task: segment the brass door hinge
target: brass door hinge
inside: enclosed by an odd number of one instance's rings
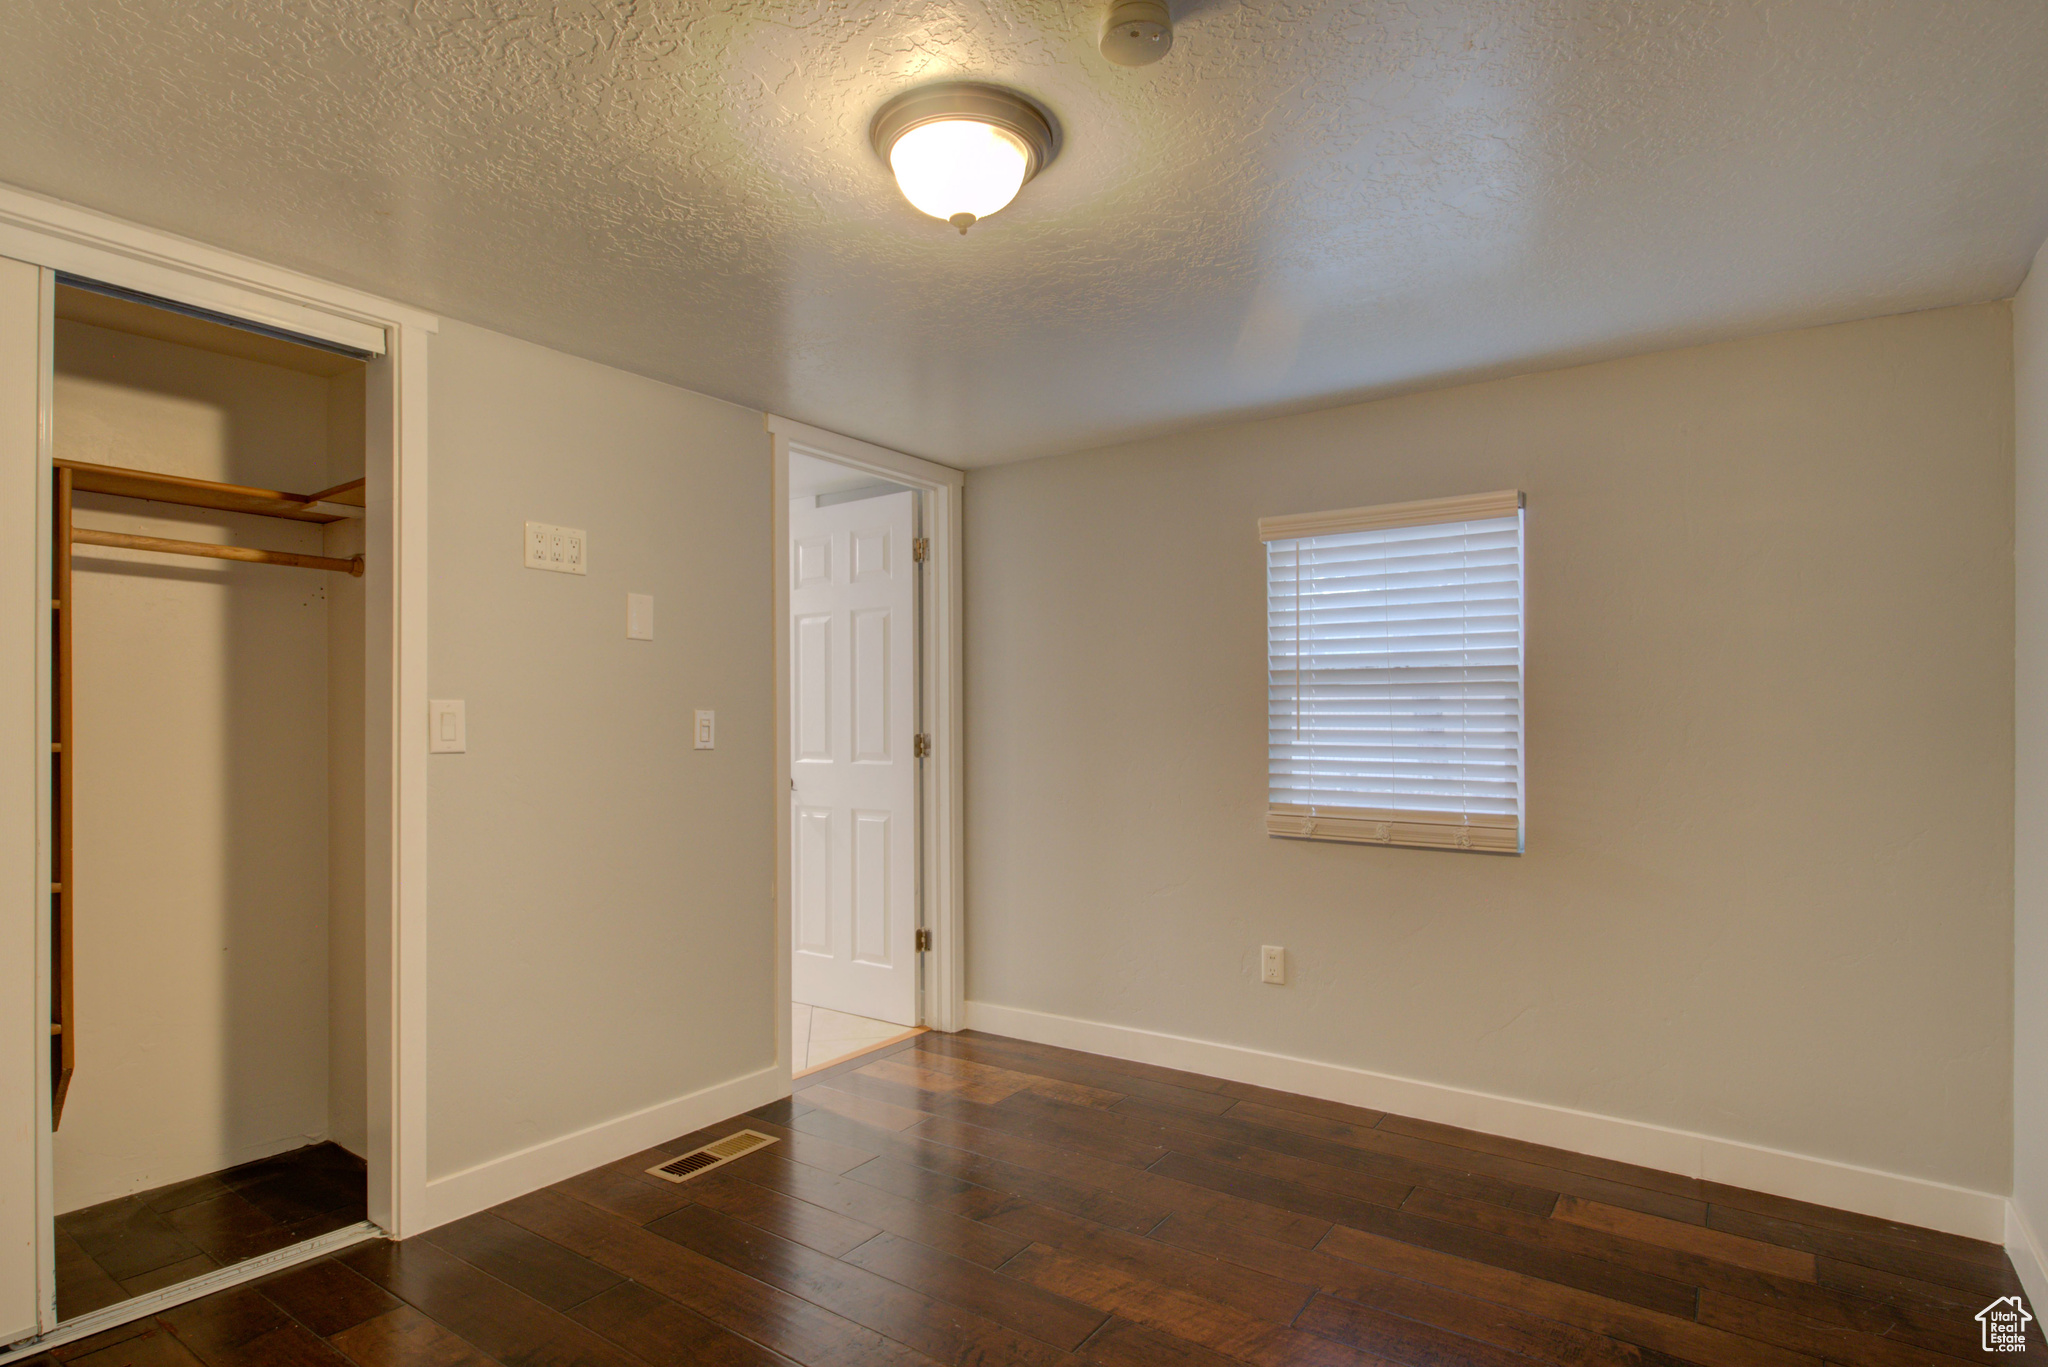
[[[932,745],[930,736],[926,734],[919,734],[914,737],[913,753],[915,758],[922,759],[930,756],[932,752]]]
[[[921,537],[912,539],[912,557],[914,563],[924,563],[930,559],[930,539]]]
[[[926,952],[932,950],[932,932],[928,929],[921,928],[916,931],[915,947],[918,952]]]

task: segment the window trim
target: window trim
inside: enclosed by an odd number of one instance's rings
[[[1525,847],[1527,807],[1524,768],[1519,758],[1526,746],[1526,528],[1518,530],[1518,553],[1524,562],[1518,576],[1517,636],[1519,709],[1517,718],[1518,814],[1450,813],[1371,808],[1346,808],[1339,811],[1267,800],[1266,831],[1273,837],[1520,855]],[[1401,527],[1522,516],[1527,502],[1521,490],[1503,490],[1479,494],[1259,518],[1258,531],[1262,544]]]

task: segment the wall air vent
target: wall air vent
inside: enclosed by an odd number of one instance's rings
[[[743,1130],[646,1170],[650,1174],[672,1182],[680,1183],[778,1141],[775,1137],[750,1130]]]

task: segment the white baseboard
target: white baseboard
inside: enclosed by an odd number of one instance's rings
[[[778,1066],[772,1066],[426,1182],[423,1218],[407,1232],[412,1235],[464,1217],[789,1095],[788,1073]]]
[[[2007,1238],[2007,1202],[2003,1196],[1845,1163],[1639,1122],[1225,1044],[970,1000],[965,1013],[971,1029],[1250,1083],[1503,1136],[1993,1242]]]
[[[2027,1298],[2039,1316],[2041,1307],[2048,1306],[2048,1258],[2026,1217],[2015,1202],[2008,1200],[2005,1204],[2005,1231],[2003,1240],[2008,1256],[2018,1275]]]

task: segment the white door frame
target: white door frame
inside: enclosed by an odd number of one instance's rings
[[[787,621],[790,609],[789,515],[790,455],[801,452],[914,488],[924,494],[923,535],[930,541],[921,612],[920,730],[932,737],[933,753],[920,774],[921,925],[932,932],[933,949],[927,952],[919,1023],[944,1032],[964,1027],[964,823],[962,595],[962,499],[965,475],[960,471],[771,414],[765,417],[772,447],[775,648],[775,742],[778,1059],[785,1076],[791,1072],[791,822],[788,798],[792,699]]]
[[[427,639],[427,349],[439,320],[429,313],[0,184],[0,256],[44,268],[45,337],[56,271],[70,273],[370,352],[368,375],[366,642],[367,882],[367,1020],[370,1219],[393,1237],[408,1234],[425,1218],[425,982]],[[40,1085],[38,1301],[43,1334],[55,1327],[47,1045],[36,1040]],[[47,936],[48,813],[40,821],[37,883],[7,897],[4,906],[32,908],[41,938]],[[34,732],[0,736],[0,744],[39,775],[48,773],[48,705]],[[39,480],[44,489],[38,564],[50,559],[48,396],[45,388]],[[38,603],[5,604],[7,613],[37,610],[46,679],[50,614]],[[37,972],[47,978],[47,937]],[[131,1304],[155,1307],[155,1296]]]

